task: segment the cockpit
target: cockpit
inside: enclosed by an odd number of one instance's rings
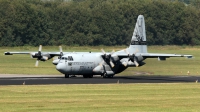
[[[73,61],[74,60],[72,56],[67,56],[69,57],[61,57],[60,60],[64,60],[67,61],[68,60],[69,61]]]
[[[60,61],[61,60],[67,60],[67,57],[61,57]]]

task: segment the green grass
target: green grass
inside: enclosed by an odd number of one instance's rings
[[[152,111],[163,112],[196,112],[200,110],[200,97],[199,95],[200,91],[200,87],[198,83],[182,83],[178,84],[123,84],[89,85],[91,84],[85,85],[42,85],[28,86],[24,85],[20,86],[0,86],[0,111],[5,112],[12,112],[10,111],[19,112],[33,112],[37,111],[44,112],[56,111],[69,112],[106,112],[131,112],[135,111],[142,112]]]
[[[153,112],[157,111],[158,112],[196,112],[200,110],[200,85],[194,81],[194,83],[152,84],[108,84],[94,85],[90,84],[84,85],[36,85],[32,86],[28,85],[14,86],[0,86],[0,112],[33,112],[37,111],[42,112],[60,111],[65,112],[106,112],[130,112],[134,111],[141,112],[145,112],[149,111]],[[150,46],[148,50],[149,52],[160,53],[165,53],[190,54],[195,56],[195,58],[190,60],[183,58],[171,58],[164,61],[157,61],[157,59],[148,59],[144,61],[148,64],[141,67],[133,67],[128,69],[119,75],[143,75],[143,74],[150,75],[187,75],[187,71],[189,70],[191,74],[189,75],[200,75],[199,65],[200,59],[199,46],[192,47],[184,46]],[[40,62],[39,67],[34,67],[35,60],[31,59],[29,55],[21,55],[5,56],[2,54],[6,51],[37,51],[38,47],[32,47],[26,46],[24,47],[1,47],[0,52],[3,52],[0,56],[0,74],[60,74],[55,68],[51,61],[44,62]],[[120,50],[126,47],[124,46],[120,46],[108,47],[104,46],[92,47],[73,47],[63,46],[63,51],[99,51],[103,48],[107,51],[113,51],[111,49]],[[58,51],[58,47],[52,46],[54,47],[45,46],[42,51]],[[141,74],[136,73],[141,72]]]
[[[168,53],[185,54],[189,54],[194,55],[195,58],[191,59],[186,59],[182,57],[178,58],[169,58],[168,57],[166,61],[157,61],[157,59],[147,59],[143,62],[147,62],[144,66],[140,67],[131,67],[126,70],[118,75],[187,75],[187,72],[190,71],[190,75],[200,75],[200,68],[199,70],[200,64],[200,46],[190,47],[192,46],[149,46],[148,48],[148,52],[153,53]],[[52,59],[48,61],[39,63],[39,67],[34,67],[36,59],[32,59],[29,55],[17,55],[5,56],[4,53],[6,51],[37,51],[39,47],[22,46],[24,47],[2,47],[1,46],[0,51],[3,55],[0,55],[0,74],[50,74],[48,75],[55,74],[61,74],[56,70],[54,65],[52,63]],[[101,52],[100,50],[102,47],[105,51],[109,52],[115,49],[116,51],[119,50],[126,48],[126,46],[115,46],[111,47],[103,46],[95,46],[91,47],[87,46],[83,47],[79,47],[63,46],[63,51],[73,51],[77,52],[80,51],[93,51],[91,52],[97,51]],[[59,51],[57,46],[43,46],[43,51]]]

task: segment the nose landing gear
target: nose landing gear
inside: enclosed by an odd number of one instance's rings
[[[65,78],[69,78],[69,74],[65,74]]]

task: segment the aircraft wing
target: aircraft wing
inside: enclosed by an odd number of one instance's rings
[[[4,52],[5,55],[9,55],[18,54],[35,54],[39,52]],[[60,52],[42,52],[42,54],[48,54],[52,56],[60,56]],[[64,54],[68,52],[63,52]]]
[[[141,56],[146,59],[147,58],[158,58],[160,60],[165,60],[166,58],[175,57],[182,57],[191,58],[194,56],[190,55],[176,54],[170,54],[156,53],[136,53],[136,56]],[[128,56],[129,55],[122,53],[124,54],[117,54],[121,60],[122,57],[123,58],[127,58]]]
[[[168,54],[154,53],[138,53],[145,58],[158,58],[158,60],[166,60],[166,58],[175,57],[181,57],[192,58],[193,56],[192,55],[188,55],[176,54]]]
[[[192,58],[192,55],[188,55],[176,54],[169,54],[155,53],[140,53],[138,54],[142,54],[140,55],[146,58],[152,58],[163,57],[167,58],[174,57],[183,57]]]
[[[5,55],[9,55],[18,54],[30,54],[32,52],[4,52]]]
[[[32,52],[4,52],[4,55],[8,55],[21,54],[35,54],[39,52],[34,51]],[[52,57],[56,56],[60,56],[60,52],[41,52],[41,54],[45,55],[48,54],[46,55],[51,55]],[[92,52],[63,52],[63,54],[73,53],[76,54],[81,54],[90,53]]]

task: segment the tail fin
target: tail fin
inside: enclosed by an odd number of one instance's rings
[[[144,17],[143,15],[139,15],[137,19],[137,20],[133,34],[130,45],[128,49],[129,52],[132,53],[138,52],[143,53],[147,53],[147,48],[146,37],[145,24]]]

